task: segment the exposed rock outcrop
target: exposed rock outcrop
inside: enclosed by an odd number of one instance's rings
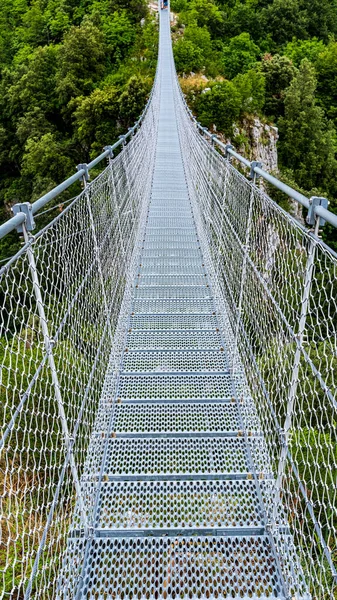
[[[269,172],[277,173],[278,169],[278,155],[277,151],[278,129],[275,127],[262,122],[256,117],[250,119],[246,117],[243,121],[241,126],[236,128],[235,133],[235,137],[243,137],[244,141],[237,150],[251,160],[259,161],[263,163],[263,168]]]

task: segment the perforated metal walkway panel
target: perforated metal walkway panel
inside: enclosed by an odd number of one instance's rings
[[[98,498],[93,503],[93,530],[86,542],[75,528],[69,540],[68,563],[60,590],[60,597],[72,597],[69,590],[75,586],[78,598],[285,598],[280,567],[272,541],[267,530],[265,502],[268,495],[268,458],[249,397],[237,397],[227,362],[225,333],[221,329],[186,183],[175,112],[173,89],[175,75],[171,47],[168,11],[161,11],[160,69],[159,73],[161,98],[156,159],[146,228],[140,251],[139,266],[133,289],[133,299],[124,351],[113,402],[108,403],[102,418],[109,421],[109,439],[102,444],[99,430],[93,443],[95,460],[88,459],[88,467],[82,483],[87,497],[94,496],[99,481]],[[84,560],[76,562],[83,553]]]

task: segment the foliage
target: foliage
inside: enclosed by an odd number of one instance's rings
[[[289,58],[296,67],[298,67],[303,59],[307,58],[310,62],[315,63],[320,55],[325,49],[325,45],[322,40],[315,37],[307,40],[299,40],[295,38],[285,46],[284,50],[284,54],[289,57]]]
[[[225,76],[231,79],[240,73],[244,73],[250,69],[255,63],[260,53],[260,49],[251,39],[249,33],[242,33],[238,36],[233,37],[227,45],[223,49],[223,64]]]
[[[243,115],[259,115],[264,122],[267,118],[279,127],[280,136],[278,144],[280,163],[279,175],[308,196],[315,195],[328,197],[330,210],[337,212],[336,156],[337,98],[337,0],[172,0],[172,9],[178,12],[178,28],[174,52],[178,71],[186,75],[181,82],[188,101],[200,121],[210,127],[214,125],[227,136],[232,136],[234,123],[240,128]],[[322,233],[325,242],[337,249],[337,231],[327,224]],[[274,197],[286,207],[290,204],[274,191]],[[311,63],[303,65],[305,59]]]
[[[279,45],[291,40],[294,37],[302,38],[306,36],[306,30],[308,23],[308,19],[307,12],[303,8],[298,0],[273,0],[267,7],[262,10],[261,18],[263,19],[265,31],[270,34],[275,44]]]
[[[261,64],[261,70],[265,77],[266,85],[266,94],[264,110],[265,114],[277,118],[284,114],[284,99],[285,91],[290,84],[296,72],[296,71],[290,59],[285,56],[281,56],[277,54],[273,56],[269,55],[265,55]]]
[[[232,80],[241,97],[240,104],[241,111],[244,113],[257,113],[261,111],[265,103],[265,93],[266,83],[265,76],[260,72],[253,69],[243,74],[239,74]]]
[[[315,187],[326,189],[332,179],[336,179],[337,171],[337,162],[335,158],[335,130],[326,122],[323,109],[318,106],[315,99],[316,81],[314,69],[310,62],[304,58],[298,72],[292,81],[285,95],[285,115],[280,121],[280,130],[283,140],[281,154],[284,165],[292,168],[296,174],[296,180],[300,186],[304,186],[308,189]]]
[[[320,102],[323,107],[328,118],[332,119],[337,127],[337,42],[331,40],[327,47],[320,53],[317,59],[316,64],[318,83],[317,91]]]
[[[203,55],[201,49],[195,46],[193,42],[185,38],[181,38],[176,44],[174,48],[174,56],[177,69],[181,72],[197,71],[202,69],[203,64]]]
[[[154,18],[149,17],[146,0],[33,0],[2,0],[0,8],[0,165],[2,175],[0,182],[0,213],[3,221],[8,218],[10,205],[18,201],[31,201],[73,173],[77,163],[84,162],[101,151],[103,146],[114,142],[117,137],[133,124],[143,110],[153,79],[156,64],[158,33]],[[11,235],[0,243],[0,254],[4,257],[9,256],[15,246]]]
[[[219,129],[230,135],[232,134],[233,125],[238,118],[240,113],[240,95],[234,84],[229,81],[217,82],[209,91],[204,91],[199,97],[196,105],[199,117],[202,124],[209,127],[213,124]]]

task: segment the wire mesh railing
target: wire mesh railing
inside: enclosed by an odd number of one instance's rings
[[[238,390],[247,384],[254,399],[263,436],[268,447],[272,472],[273,490],[267,499],[268,526],[278,549],[290,597],[302,595],[296,587],[296,567],[292,574],[285,559],[293,540],[299,568],[304,574],[308,593],[314,598],[335,598],[337,581],[337,440],[336,436],[337,416],[337,255],[319,239],[320,220],[317,216],[314,230],[307,230],[269,198],[259,185],[255,173],[252,181],[240,174],[231,163],[231,155],[223,156],[198,130],[198,124],[193,123],[182,102],[177,100],[179,128],[187,178],[197,217],[209,251],[214,275],[213,286],[217,291],[219,306],[225,306],[229,321],[225,324],[231,340],[231,370],[236,379]],[[182,93],[177,86],[177,97]]]
[[[140,223],[144,220],[151,182],[157,129],[158,89],[157,85],[142,125],[118,155],[92,183],[86,183],[82,192],[49,224],[35,235],[30,234],[23,224],[24,246],[0,271],[1,316],[0,349],[2,366],[1,385],[0,483],[2,496],[0,562],[0,598],[54,598],[57,578],[76,499],[80,508],[80,527],[87,532],[91,526],[87,498],[83,497],[79,482],[86,457],[87,449],[97,412],[113,340],[116,362],[121,345],[122,328],[117,327],[123,297],[130,284],[129,279]]]
[[[143,124],[114,160],[108,148],[103,155],[110,160],[106,169],[90,185],[87,180],[87,166],[83,164],[74,179],[83,178],[84,189],[54,220],[33,236],[27,229],[27,217],[19,212],[5,230],[13,230],[14,222],[23,228],[25,246],[0,269],[1,336],[1,401],[0,480],[2,492],[0,559],[0,599],[76,597],[84,559],[86,537],[91,534],[98,480],[80,484],[83,473],[89,477],[88,450],[97,421],[104,412],[100,403],[109,401],[109,385],[103,390],[103,382],[117,377],[119,360],[127,325],[122,305],[131,299],[132,278],[146,216],[156,144],[160,84],[157,79]],[[320,218],[328,212],[323,204],[317,208],[313,231],[305,229],[268,197],[256,178],[262,171],[258,165],[251,170],[251,182],[230,164],[236,153],[227,149],[225,157],[200,134],[183,101],[178,85],[175,89],[175,104],[187,183],[219,316],[226,334],[226,350],[238,398],[253,399],[256,421],[251,425],[256,439],[268,447],[268,459],[258,470],[269,532],[273,539],[289,598],[335,598],[337,579],[337,442],[336,438],[337,294],[337,256],[319,240]],[[71,523],[84,532],[71,551],[71,577],[60,578],[64,563]],[[91,472],[98,474],[101,457],[92,453],[96,462]],[[236,573],[245,557],[237,550]],[[249,440],[250,424],[244,421],[244,435]],[[236,589],[227,575],[226,588]],[[108,432],[107,422],[96,431]],[[65,580],[70,589],[59,590]]]

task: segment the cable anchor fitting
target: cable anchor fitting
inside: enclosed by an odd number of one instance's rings
[[[32,209],[32,204],[28,202],[18,203],[14,205],[11,209],[14,215],[21,213],[25,215],[26,219],[24,224],[27,231],[31,231],[34,230],[36,225],[35,222]],[[19,233],[23,233],[23,224],[19,224],[16,230]]]
[[[225,157],[229,162],[232,158],[229,152],[230,150],[234,150],[234,149],[233,145],[228,143],[224,147],[224,151]]]
[[[260,175],[255,172],[255,168],[263,169],[263,165],[262,162],[258,161],[252,161],[251,163],[251,167],[250,171],[249,178],[253,180],[255,177],[256,179],[260,177]]]
[[[84,170],[83,179],[84,182],[87,183],[90,181],[90,176],[87,163],[83,163],[76,166],[77,171],[79,171]]]
[[[309,205],[308,214],[306,219],[307,225],[315,225],[317,217],[315,212],[316,207],[320,206],[326,209],[328,208],[329,202],[326,198],[313,196],[309,200]],[[319,227],[323,227],[326,222],[324,218],[320,217],[319,223]]]

